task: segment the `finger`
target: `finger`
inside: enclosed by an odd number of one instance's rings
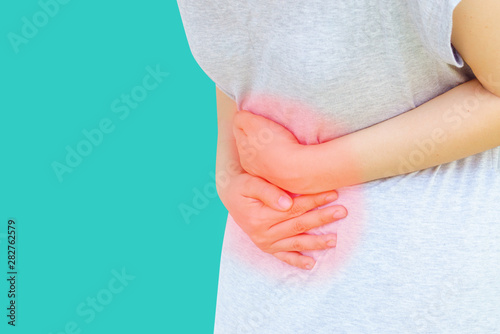
[[[263,123],[266,123],[270,121],[267,118],[254,114],[251,112],[244,110],[240,110],[235,113],[233,120],[233,123],[235,127],[241,129],[248,128],[252,128],[262,126]]]
[[[258,115],[246,110],[239,110],[235,115],[233,119],[233,124],[237,127],[241,129],[249,128],[258,129],[262,128],[263,126],[272,129],[286,129],[285,127],[278,123],[264,116]]]
[[[325,192],[316,194],[304,195],[298,196],[293,199],[293,205],[287,213],[289,218],[297,217],[313,209],[327,204],[337,200],[338,198],[338,193],[335,191]]]
[[[307,232],[308,231],[313,228],[334,222],[347,216],[347,211],[344,206],[336,205],[320,209],[311,211],[297,217],[275,224],[269,228],[267,235],[273,240],[279,240]]]
[[[235,115],[233,119],[233,127],[237,129],[242,130],[244,134],[251,133],[258,134],[259,139],[263,142],[269,143],[273,138],[275,134],[280,134],[284,136],[288,136],[288,139],[296,141],[296,137],[284,126],[270,119],[253,113],[245,110],[239,110]]]
[[[237,126],[235,122],[233,122],[233,126],[232,128],[234,137],[235,137],[237,144],[245,139],[246,139],[246,134],[244,130],[241,127]]]
[[[337,242],[337,238],[336,234],[319,235],[301,234],[296,236],[280,240],[274,243],[266,249],[266,252],[273,253],[283,251],[295,251],[299,252],[309,250],[322,250],[331,248],[336,246]]]
[[[291,251],[293,252],[277,252],[273,254],[275,257],[284,262],[290,265],[297,267],[301,269],[309,270],[313,268],[315,264],[315,262],[313,258],[301,254],[301,253]]]
[[[249,141],[247,136],[243,130],[233,126],[233,133],[235,140],[236,145],[240,159],[240,163],[245,170],[253,175],[252,170],[248,170],[247,162],[251,161],[256,157],[257,153],[256,148],[252,145],[250,145]]]
[[[293,202],[289,195],[285,191],[262,179],[258,177],[251,177],[247,183],[246,183],[243,195],[249,197],[260,200],[263,204],[275,210],[281,211],[285,211],[289,210],[292,206]]]
[[[233,133],[238,150],[239,152],[244,144],[247,144],[247,137],[245,133],[242,129],[238,128],[235,126],[233,126]]]
[[[240,110],[235,115],[233,122],[233,133],[237,130],[241,131],[243,135],[247,136],[258,147],[269,144],[275,139],[275,136],[285,140],[298,142],[296,138],[287,128],[276,122],[263,116],[257,115],[245,110]]]

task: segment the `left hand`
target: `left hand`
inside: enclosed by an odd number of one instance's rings
[[[245,171],[252,175],[261,177],[273,184],[287,191],[301,193],[296,190],[303,189],[304,178],[305,172],[300,157],[306,146],[299,143],[293,134],[284,127],[264,117],[256,115],[248,111],[241,110],[235,113],[233,124],[233,131],[236,141],[241,165]]]

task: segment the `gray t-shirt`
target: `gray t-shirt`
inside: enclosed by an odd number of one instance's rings
[[[500,188],[499,147],[467,158],[417,172],[339,189],[339,202],[349,210],[349,216],[341,221],[311,230],[317,234],[338,232],[338,243],[335,249],[307,252],[318,261],[311,272],[294,268],[259,250],[229,215],[227,222],[221,259],[215,325],[216,333],[500,333]],[[459,0],[389,0],[385,1],[367,0],[265,0],[243,1],[213,0],[177,0],[191,50],[199,65],[221,90],[236,101],[238,107],[267,117],[287,127],[304,144],[320,143],[369,126],[406,112],[474,77],[470,69],[450,44],[452,13]],[[459,111],[450,110],[449,121],[458,124],[467,121]],[[417,151],[403,162],[410,163],[420,156]]]

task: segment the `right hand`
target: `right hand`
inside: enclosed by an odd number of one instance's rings
[[[336,234],[318,235],[304,233],[315,227],[334,222],[346,216],[348,211],[342,206],[336,205],[316,210],[311,210],[336,200],[338,196],[336,190],[317,194],[303,195],[296,197],[292,200],[285,191],[259,177],[253,176],[245,172],[241,172],[231,177],[227,185],[218,188],[219,196],[234,220],[250,238],[259,249],[272,255],[290,265],[303,269],[312,269],[315,263],[313,258],[301,254],[300,251],[328,249],[336,246]],[[339,215],[334,217],[335,212]]]

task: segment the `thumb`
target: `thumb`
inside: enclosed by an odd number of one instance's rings
[[[269,207],[275,210],[282,211],[287,211],[293,206],[293,201],[287,192],[272,184],[258,177],[252,177],[252,182],[249,182],[245,190],[246,196],[259,200]]]

